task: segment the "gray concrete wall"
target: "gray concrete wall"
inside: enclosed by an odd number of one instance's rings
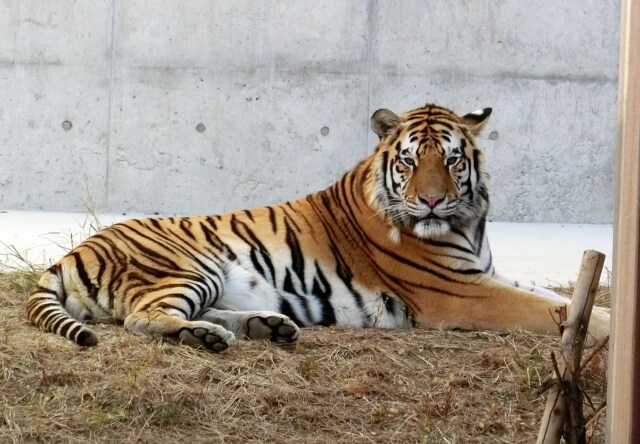
[[[431,101],[463,113],[487,106],[495,108],[492,120],[481,140],[492,170],[492,217],[497,220],[567,222],[612,222],[618,47],[618,0],[469,0],[465,1],[389,0],[220,1],[64,0],[0,0],[0,210],[23,209],[82,211],[82,190],[85,182],[99,208],[109,211],[202,214],[276,202],[324,188],[374,148],[376,139],[368,128],[369,115],[382,106],[400,113]]]

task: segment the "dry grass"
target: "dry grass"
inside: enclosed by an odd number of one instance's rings
[[[388,443],[534,443],[544,406],[544,396],[533,395],[541,380],[550,373],[549,352],[558,346],[558,339],[522,333],[451,332],[423,329],[396,331],[364,330],[354,331],[331,328],[305,329],[298,344],[284,347],[265,342],[242,341],[226,355],[217,355],[158,339],[133,337],[117,326],[93,326],[101,341],[97,348],[81,349],[64,339],[36,331],[24,318],[25,286],[15,285],[15,275],[0,276],[0,395],[3,404],[0,419],[0,442],[118,442],[172,442],[205,443],[215,442]],[[587,390],[596,406],[605,398],[606,355],[599,357],[585,374]],[[604,442],[601,417],[592,442]]]

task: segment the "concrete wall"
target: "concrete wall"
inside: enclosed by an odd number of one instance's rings
[[[463,113],[487,106],[494,107],[493,119],[480,141],[491,163],[493,219],[524,221],[611,222],[618,55],[618,0],[469,0],[465,1],[391,0],[221,1],[203,0],[105,0],[0,0],[0,210],[23,209],[82,211],[82,183],[86,183],[98,207],[112,212],[207,213],[276,202],[324,188],[374,148],[375,138],[368,128],[369,115],[382,106],[400,113],[431,101]]]

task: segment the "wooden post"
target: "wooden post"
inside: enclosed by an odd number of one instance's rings
[[[607,413],[607,441],[612,444],[640,443],[640,304],[638,295],[640,267],[640,152],[640,0],[621,0],[621,29],[620,46],[618,132],[616,192],[617,198],[614,237],[612,296],[612,340],[609,363]]]
[[[583,347],[587,332],[594,300],[599,284],[600,277],[604,263],[605,255],[592,249],[584,252],[580,271],[574,291],[568,316],[562,336],[561,345],[561,357],[557,362],[553,356],[558,378],[550,389],[537,441],[538,444],[558,444],[564,431],[567,443],[576,443],[585,442],[585,427],[582,407],[583,399],[580,387],[579,380]]]

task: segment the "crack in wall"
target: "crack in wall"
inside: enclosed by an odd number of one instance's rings
[[[113,99],[113,77],[115,58],[115,42],[116,20],[116,16],[117,0],[112,0],[111,34],[111,38],[109,62],[108,108],[107,137],[106,144],[105,157],[106,161],[105,170],[105,207],[110,211],[110,189],[109,185],[110,175],[110,152],[112,127]]]

